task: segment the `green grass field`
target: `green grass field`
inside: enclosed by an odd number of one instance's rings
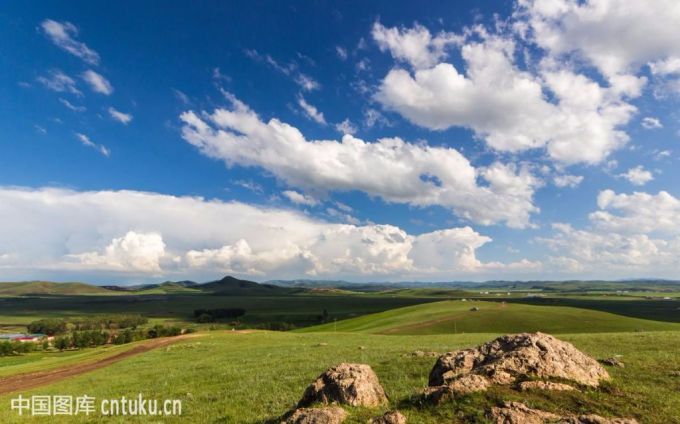
[[[594,310],[557,306],[540,306],[510,303],[452,300],[405,307],[337,322],[301,329],[300,332],[334,331],[343,332],[358,332],[382,334],[422,335],[468,333],[508,333],[528,331],[539,331],[555,334],[575,333],[680,330],[680,324],[632,318]],[[477,311],[470,310],[477,307]]]
[[[183,416],[179,418],[164,417],[161,422],[232,423],[260,423],[277,417],[297,402],[307,384],[328,367],[344,361],[368,363],[374,368],[390,398],[391,406],[403,411],[411,423],[480,422],[486,409],[501,400],[522,399],[530,405],[558,412],[591,412],[606,415],[637,417],[642,423],[678,423],[680,407],[679,377],[668,377],[668,371],[680,367],[680,332],[622,333],[566,335],[560,336],[597,358],[620,354],[627,365],[622,369],[610,369],[614,382],[601,389],[575,393],[519,393],[507,388],[496,388],[486,393],[463,398],[439,408],[419,404],[419,393],[426,385],[433,358],[415,358],[409,354],[416,349],[442,352],[473,345],[492,339],[494,334],[478,334],[423,336],[391,336],[339,333],[320,333],[304,334],[265,332],[241,335],[222,331],[128,359],[106,368],[45,387],[24,392],[24,396],[35,394],[63,394],[77,396],[86,393],[99,399],[142,394],[147,398],[183,400]],[[44,420],[21,418],[8,408],[12,394],[0,397],[0,423],[48,422]],[[148,422],[148,418],[114,417],[67,418],[51,417],[49,422]],[[351,416],[347,423],[362,423],[386,409],[349,408]]]

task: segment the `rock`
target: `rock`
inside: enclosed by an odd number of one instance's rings
[[[670,371],[669,374],[669,376],[676,377],[680,377],[680,371]]]
[[[625,367],[625,364],[621,361],[615,357],[612,357],[608,358],[599,360],[599,362],[605,365],[623,368]]]
[[[481,376],[473,374],[469,374],[449,383],[450,384],[425,388],[424,395],[427,400],[432,403],[437,404],[454,399],[454,398],[476,392],[485,391],[490,385],[489,380]]]
[[[345,404],[353,406],[362,406],[373,407],[387,403],[387,398],[377,376],[369,365],[359,364],[342,363],[328,370],[322,374],[307,388],[297,406],[304,407],[316,402],[320,402],[325,404],[334,403]]]
[[[481,310],[477,307],[473,307],[469,310],[474,312],[477,311]]]
[[[551,335],[540,333],[524,333],[503,336],[475,348],[446,353],[438,359],[430,373],[429,386],[447,385],[465,375],[474,374],[485,376],[493,383],[504,385],[514,384],[519,377],[530,377],[543,379],[558,378],[572,381],[585,386],[597,387],[600,381],[610,379],[608,373],[597,361],[581,352],[569,343],[557,339]]]
[[[386,412],[384,415],[374,418],[369,421],[369,424],[406,424],[407,422],[406,417],[396,410]]]
[[[546,423],[565,424],[639,424],[635,419],[619,418],[605,418],[597,415],[561,416],[548,412],[527,407],[525,404],[518,402],[504,402],[503,407],[494,407],[491,411],[491,418],[493,423],[498,424],[542,424]]]
[[[606,418],[592,414],[587,415],[583,415],[576,417],[572,417],[563,419],[560,423],[565,424],[638,424],[637,420],[629,418]]]
[[[322,408],[303,408],[297,409],[290,414],[281,424],[341,424],[347,417],[347,412],[343,409],[339,407],[326,407]]]
[[[519,384],[519,388],[523,391],[534,390],[540,390],[563,391],[570,391],[577,390],[572,386],[567,384],[561,383],[550,382],[542,381],[526,381]]]
[[[519,402],[505,402],[502,407],[494,407],[491,411],[491,419],[494,424],[543,424],[547,422],[554,422],[560,419],[561,417],[555,414],[535,409],[531,409],[524,404]]]

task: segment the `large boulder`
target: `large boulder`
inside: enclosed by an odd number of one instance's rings
[[[297,409],[290,414],[281,424],[341,424],[347,417],[347,412],[343,409],[339,407],[326,407],[322,408],[303,408]]]
[[[359,364],[342,363],[324,372],[307,388],[298,404],[298,407],[305,407],[317,402],[328,404],[334,403],[358,406],[374,407],[387,403],[387,398],[377,376],[369,365]]]
[[[406,424],[407,422],[406,417],[397,410],[393,410],[387,412],[383,415],[379,417],[373,418],[369,421],[369,424]]]
[[[476,374],[488,378],[490,382],[503,385],[513,384],[520,378],[530,377],[541,379],[549,379],[553,378],[569,380],[585,386],[597,387],[601,380],[606,380],[610,378],[606,370],[594,359],[578,350],[571,344],[557,339],[550,335],[538,332],[503,336],[475,348],[446,353],[438,359],[429,376],[429,386],[447,385],[467,374]]]

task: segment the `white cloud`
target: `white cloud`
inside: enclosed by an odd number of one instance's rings
[[[353,135],[358,131],[357,127],[348,119],[346,119],[341,122],[335,125],[335,129],[339,132],[343,134],[348,134]]]
[[[127,114],[119,111],[112,107],[108,107],[108,111],[111,117],[116,120],[125,125],[132,121],[133,117],[131,114]]]
[[[476,258],[475,250],[491,240],[468,227],[450,229],[418,235],[410,235],[400,228],[389,225],[362,225],[336,224],[310,218],[294,211],[251,206],[241,203],[128,191],[81,192],[56,188],[24,189],[0,187],[0,236],[5,254],[0,265],[5,276],[19,275],[28,268],[35,274],[41,270],[52,275],[62,272],[141,276],[190,275],[197,279],[222,273],[233,273],[264,277],[291,278],[303,276],[370,278],[374,276],[408,278],[430,278],[437,276],[477,275],[499,267],[514,269],[522,264],[485,263]]]
[[[41,23],[41,27],[45,34],[54,44],[60,48],[92,65],[97,65],[100,59],[98,53],[83,43],[74,39],[78,34],[78,30],[76,26],[69,22],[58,22],[50,19],[46,19]]]
[[[364,123],[365,127],[370,128],[376,126],[390,126],[391,124],[378,110],[371,108],[367,108],[363,113]]]
[[[61,92],[66,92],[77,95],[82,95],[82,93],[77,89],[75,81],[58,69],[54,69],[49,72],[47,76],[39,76],[36,80],[52,91]]]
[[[310,206],[314,206],[318,204],[318,201],[314,197],[300,193],[296,191],[292,190],[287,190],[282,192],[283,196],[293,203],[298,204]]]
[[[429,32],[426,28],[416,23],[413,28],[387,28],[378,22],[373,25],[372,32],[373,38],[377,43],[381,51],[389,51],[393,57],[397,60],[409,63],[413,68],[428,68],[434,66],[442,59],[446,57],[446,47],[450,45],[460,43],[463,38],[454,34],[443,32],[434,37]]]
[[[655,195],[641,192],[630,194],[618,194],[610,190],[604,190],[599,195],[597,201],[599,209],[589,215],[590,227],[580,230],[574,228],[570,225],[561,223],[552,225],[556,233],[551,237],[538,240],[550,248],[555,254],[551,261],[553,266],[566,273],[578,273],[589,278],[600,277],[612,278],[618,276],[629,278],[637,276],[675,278],[680,261],[680,200],[663,191]]]
[[[461,54],[467,69],[463,74],[450,63],[440,63],[430,68],[417,69],[413,74],[398,68],[392,69],[383,80],[376,96],[385,108],[395,111],[413,123],[434,130],[443,130],[454,126],[469,127],[494,150],[514,152],[530,149],[544,148],[552,159],[569,164],[578,162],[597,163],[628,141],[628,136],[619,128],[630,121],[636,109],[622,99],[623,85],[630,92],[636,84],[626,79],[615,87],[603,87],[593,80],[555,63],[543,62],[536,75],[520,69],[515,65],[516,47],[513,39],[481,33],[479,42],[466,39],[461,48]]]
[[[637,166],[630,169],[625,173],[618,175],[621,177],[626,179],[632,184],[637,186],[641,186],[654,179],[653,174],[649,171],[645,169],[641,166]]]
[[[161,272],[160,260],[165,256],[165,244],[160,234],[154,233],[137,233],[129,230],[124,236],[113,239],[103,252],[96,251],[74,254],[68,256],[81,264],[86,268],[92,268],[98,270],[111,270],[127,272],[133,271],[150,272]]]
[[[110,150],[106,146],[95,143],[86,135],[81,133],[76,133],[77,138],[82,144],[86,146],[91,147],[99,151],[103,156],[110,157]]]
[[[83,80],[87,82],[92,90],[105,95],[109,95],[113,92],[113,88],[109,81],[101,75],[96,72],[92,70],[88,70],[82,74]]]
[[[647,129],[655,129],[662,128],[663,126],[658,118],[650,117],[644,117],[642,121],[642,126]]]
[[[343,61],[347,60],[348,56],[348,54],[347,49],[340,46],[336,46],[336,53],[339,59]]]
[[[231,183],[251,191],[258,194],[263,194],[264,192],[264,188],[259,184],[251,180],[236,180]]]
[[[298,103],[305,113],[308,118],[322,125],[327,125],[325,118],[322,112],[321,112],[314,106],[310,104],[306,101],[302,95],[298,95]]]
[[[553,183],[558,187],[562,188],[565,187],[569,187],[573,188],[578,186],[582,182],[584,177],[575,175],[563,174],[565,175],[555,175],[553,179]]]
[[[321,84],[319,83],[311,77],[301,72],[298,64],[294,61],[287,64],[283,64],[274,59],[270,54],[262,54],[256,50],[251,49],[244,50],[245,55],[254,61],[267,64],[275,70],[290,78],[304,90],[307,91],[313,91],[321,88]]]
[[[189,111],[181,114],[183,138],[209,157],[224,160],[228,166],[235,165],[261,167],[289,185],[307,192],[346,191],[358,190],[391,202],[421,206],[438,205],[450,208],[461,217],[484,225],[504,222],[513,227],[525,227],[530,225],[530,215],[538,210],[532,203],[533,191],[540,183],[526,168],[498,163],[477,170],[456,149],[408,143],[398,138],[386,138],[370,143],[346,134],[341,141],[327,140],[307,141],[298,129],[276,119],[264,123],[258,115],[232,96],[232,109],[216,109],[212,114]]]
[[[680,235],[680,201],[664,190],[655,195],[642,192],[636,192],[632,194],[617,194],[611,190],[604,190],[598,196],[597,203],[600,210],[590,214],[589,218],[597,228],[608,231],[621,233],[668,234]]]
[[[64,106],[72,111],[77,112],[83,112],[87,109],[83,106],[77,106],[72,104],[72,103],[65,99],[61,98],[59,98],[60,104],[61,102]]]
[[[637,72],[638,68],[646,64],[660,60],[674,60],[680,56],[680,45],[678,41],[676,28],[680,27],[680,9],[676,0],[649,0],[645,1],[613,0],[589,0],[585,1],[563,0],[519,0],[517,14],[531,31],[531,37],[537,44],[556,56],[571,53],[579,55],[597,67],[605,76],[610,77]]]

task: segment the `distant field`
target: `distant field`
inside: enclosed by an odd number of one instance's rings
[[[184,415],[180,418],[163,417],[162,422],[219,422],[253,424],[276,418],[297,402],[307,384],[326,368],[344,361],[369,363],[377,373],[390,398],[390,407],[398,407],[412,423],[461,423],[465,420],[481,420],[486,409],[500,400],[525,400],[529,405],[557,412],[590,412],[608,416],[636,417],[641,423],[662,424],[679,423],[680,397],[678,377],[669,376],[669,371],[680,368],[680,332],[585,334],[560,336],[597,358],[620,354],[627,367],[609,370],[615,381],[603,389],[568,393],[519,393],[506,388],[496,388],[484,394],[467,397],[438,408],[418,405],[418,393],[427,383],[427,376],[434,362],[433,358],[412,357],[410,353],[416,349],[441,352],[474,345],[492,339],[493,334],[480,334],[424,336],[387,336],[363,334],[318,333],[304,334],[265,332],[242,334],[221,331],[209,333],[204,337],[143,354],[94,372],[76,377],[45,387],[23,392],[24,397],[33,394],[63,394],[77,396],[86,393],[99,399],[144,394],[146,398],[182,399]],[[49,422],[148,422],[149,418],[53,417]],[[24,423],[26,419],[9,410],[9,401],[17,393],[0,397],[0,423]],[[362,424],[385,409],[348,408],[351,414],[348,424]]]
[[[343,319],[405,306],[435,301],[437,298],[398,297],[370,294],[347,295],[327,294],[323,293],[310,295],[251,296],[222,296],[206,294],[170,295],[74,296],[8,297],[0,298],[0,329],[5,325],[24,325],[36,319],[50,317],[71,317],[105,313],[140,313],[152,318],[162,318],[175,321],[193,321],[193,310],[203,308],[243,308],[247,311],[242,321],[247,324],[254,324],[270,322],[284,322],[299,326],[317,325],[325,309],[328,314],[328,319]]]
[[[595,310],[558,306],[541,306],[511,303],[451,300],[406,307],[327,324],[297,330],[303,332],[327,331],[414,335],[469,333],[509,333],[527,331],[540,331],[557,334],[571,333],[650,331],[680,330],[680,324],[638,319]],[[471,311],[472,307],[480,310]]]

